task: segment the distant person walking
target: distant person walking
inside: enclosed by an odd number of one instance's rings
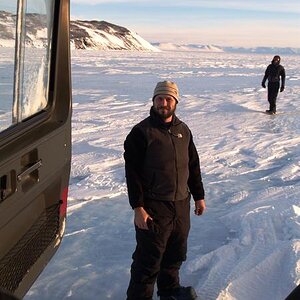
[[[265,111],[270,114],[275,114],[276,112],[276,101],[278,94],[279,89],[280,87],[280,92],[283,92],[285,87],[285,71],[284,67],[280,64],[280,60],[281,60],[280,56],[276,55],[268,66],[266,70],[261,84],[263,88],[266,88],[266,80],[268,80],[268,94],[269,110]],[[281,87],[280,84],[280,77],[281,79]]]
[[[187,246],[187,240],[190,227],[190,199],[192,194],[195,201],[195,214],[200,216],[206,208],[198,154],[189,127],[175,115],[176,106],[179,100],[179,92],[176,84],[170,81],[163,81],[156,84],[153,96],[153,104],[148,117],[133,127],[126,139],[124,145],[125,167],[129,201],[134,211],[134,220],[137,245],[133,257],[133,262],[131,266],[131,277],[127,293],[127,300],[151,300],[153,296],[154,286],[157,280],[158,294],[161,300],[191,300],[197,297],[195,290],[191,286],[187,287],[180,286],[179,272],[182,262],[186,260]]]

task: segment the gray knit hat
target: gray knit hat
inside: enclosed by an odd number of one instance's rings
[[[158,82],[154,90],[153,98],[154,100],[154,97],[160,94],[165,94],[174,97],[177,102],[179,101],[179,91],[177,86],[174,82],[168,81],[164,81],[162,82]]]

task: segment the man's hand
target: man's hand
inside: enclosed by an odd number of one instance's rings
[[[265,82],[264,84],[262,81],[261,86],[264,88],[266,88]]]
[[[137,227],[141,229],[144,229],[148,230],[149,229],[147,225],[147,221],[148,219],[152,220],[152,219],[148,213],[147,213],[143,207],[138,207],[134,209],[134,223]]]
[[[203,199],[199,200],[196,200],[195,203],[195,214],[199,216],[203,214],[203,213],[206,208],[205,200]]]
[[[286,87],[282,86],[281,85],[280,92],[283,92],[285,88]]]

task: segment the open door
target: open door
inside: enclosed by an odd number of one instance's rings
[[[59,247],[64,231],[66,216],[67,198],[71,156],[71,90],[69,36],[69,0],[14,0],[0,2],[0,40],[9,47],[0,47],[0,190],[0,289],[19,298],[23,297]]]

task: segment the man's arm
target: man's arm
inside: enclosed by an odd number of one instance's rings
[[[134,127],[127,137],[124,143],[124,147],[125,171],[127,186],[129,201],[132,208],[140,207],[144,207],[142,184],[140,174],[143,163],[145,152],[146,146],[146,142],[144,137],[142,133],[138,128]]]
[[[189,145],[189,174],[188,185],[191,193],[195,201],[195,204],[198,211],[202,214],[205,208],[205,203],[204,198],[205,194],[203,186],[202,178],[201,174],[200,163],[198,153],[194,144],[192,135],[191,133],[191,137]]]
[[[285,80],[286,76],[284,67],[282,67],[281,74],[280,73],[281,79],[281,85],[280,92],[283,92],[285,88]]]
[[[265,75],[264,76],[261,84],[263,88],[266,88],[266,85],[265,84],[269,74],[269,66],[268,66],[265,72]]]

